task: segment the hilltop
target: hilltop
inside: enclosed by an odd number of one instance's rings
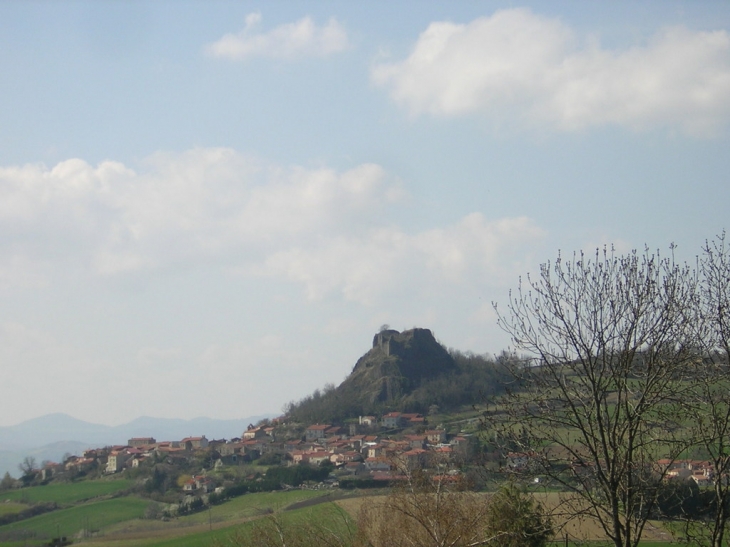
[[[453,357],[435,339],[429,329],[416,328],[401,333],[395,330],[384,330],[374,336],[372,348],[357,361],[351,373],[337,389],[344,394],[349,394],[370,404],[381,403],[392,404],[421,386],[424,381],[455,372],[457,367]]]
[[[337,387],[330,384],[297,402],[288,404],[287,414],[300,422],[338,422],[361,415],[376,414],[391,410],[426,413],[435,405],[444,410],[482,402],[486,396],[501,390],[500,367],[492,358],[447,349],[437,341],[430,330],[425,328],[414,328],[401,332],[390,329],[383,329],[373,337],[372,347],[358,359],[348,377]]]

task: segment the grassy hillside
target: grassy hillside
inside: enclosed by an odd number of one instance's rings
[[[130,496],[108,500],[82,504],[67,508],[58,510],[0,527],[0,537],[5,537],[13,535],[40,539],[61,536],[74,536],[86,532],[98,531],[117,523],[141,517],[149,502],[137,497]]]
[[[43,486],[38,486],[0,493],[0,499],[26,503],[47,502],[54,502],[61,505],[76,503],[98,497],[110,495],[128,489],[134,484],[132,480],[116,480],[83,481],[72,483],[54,483]]]
[[[121,492],[130,486],[131,481],[122,480],[108,481],[101,480],[29,488],[0,495],[1,500],[12,498],[19,500],[0,504],[0,514],[20,511],[29,506],[28,502],[56,502],[62,507],[54,511],[13,523],[0,526],[0,546],[22,545],[35,546],[46,544],[53,537],[66,536],[87,545],[145,546],[150,545],[207,545],[214,537],[225,538],[234,533],[235,528],[249,521],[271,513],[283,511],[291,505],[323,496],[326,492],[299,490],[246,494],[202,512],[165,521],[143,519],[145,511],[153,502],[135,495],[130,495],[108,499],[101,497]]]

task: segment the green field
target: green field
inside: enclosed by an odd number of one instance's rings
[[[327,492],[319,491],[294,490],[286,492],[274,492],[246,494],[202,512],[165,521],[142,519],[145,510],[153,501],[133,496],[89,501],[0,527],[0,538],[28,538],[20,542],[0,541],[1,546],[22,545],[40,545],[53,537],[64,536],[77,539],[84,535],[84,531],[92,536],[80,540],[89,545],[116,545],[123,547],[158,545],[207,545],[215,538],[224,539],[233,533],[234,529],[246,522],[268,514],[283,512],[287,521],[296,518],[296,514],[306,511],[311,515],[321,513],[324,504],[296,511],[284,512],[287,507],[297,503],[324,496]],[[26,497],[18,496],[22,492],[13,492],[20,499],[29,499],[29,491],[33,492],[33,500],[67,502],[121,490],[129,486],[128,481],[95,482],[40,487],[26,490]],[[0,509],[5,508],[6,512],[18,511],[26,506],[21,503],[0,503]]]
[[[115,493],[130,488],[133,484],[132,480],[111,480],[83,481],[66,484],[62,483],[31,487],[2,493],[0,499],[26,503],[45,502],[55,502],[61,505],[76,503],[86,500]]]
[[[0,502],[0,516],[17,513],[28,507],[24,504],[18,503],[4,503]]]
[[[58,510],[0,527],[0,535],[15,532],[26,531],[41,537],[72,536],[85,529],[100,530],[117,523],[141,517],[149,501],[131,496],[120,498],[78,505],[73,507]]]
[[[165,521],[142,519],[145,510],[153,501],[133,496],[94,500],[0,527],[0,538],[15,539],[25,537],[22,541],[0,541],[2,547],[28,546],[38,547],[53,537],[66,536],[87,547],[115,546],[120,547],[214,547],[235,544],[235,536],[247,534],[249,529],[263,518],[275,518],[286,527],[320,524],[346,535],[347,526],[357,517],[357,508],[366,498],[353,499],[334,504],[325,502],[327,494],[338,492],[299,490],[246,494],[202,512]],[[110,492],[110,485],[120,490],[127,481],[98,481],[94,482],[31,489],[38,500],[50,501],[78,499]],[[642,543],[642,547],[668,547],[673,544],[653,539]],[[7,512],[17,511],[23,504],[10,502],[6,504],[0,503],[0,510],[5,506]],[[338,508],[340,503],[352,513],[349,517]],[[586,543],[598,547],[606,542],[590,541]],[[91,537],[82,537],[85,531],[90,532]],[[557,541],[554,547],[559,547],[563,542]],[[291,510],[292,505],[299,508]]]
[[[236,524],[211,531],[199,532],[176,538],[155,540],[143,543],[135,543],[134,547],[190,547],[224,545],[230,545],[237,535],[245,535],[250,527],[256,525],[256,521],[252,520],[243,524]],[[345,528],[341,513],[331,503],[323,503],[315,506],[280,513],[275,516],[284,527],[301,525],[307,523],[321,523],[330,527],[335,531],[345,533]],[[124,544],[124,547],[132,547],[131,545]]]

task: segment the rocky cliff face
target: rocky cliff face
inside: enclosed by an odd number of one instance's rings
[[[456,364],[445,348],[438,343],[429,329],[416,328],[402,332],[387,329],[375,335],[372,348],[358,360],[349,376],[337,389],[341,393],[372,403],[379,402],[387,403],[398,399],[416,389],[423,380],[454,371]]]

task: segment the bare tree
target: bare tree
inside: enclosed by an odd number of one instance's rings
[[[31,456],[26,456],[20,464],[18,464],[18,468],[24,477],[27,476],[32,476],[37,470],[37,463],[35,457]]]
[[[685,430],[681,426],[681,411],[687,376],[695,357],[691,314],[696,300],[696,280],[689,268],[647,251],[621,256],[605,248],[590,259],[581,254],[542,265],[538,278],[528,277],[511,296],[505,313],[496,307],[500,326],[511,335],[516,351],[526,352],[531,359],[514,361],[511,370],[515,383],[503,402],[506,420],[498,425],[502,435],[520,455],[514,469],[546,474],[570,492],[563,501],[569,513],[595,519],[616,547],[637,547],[646,523],[656,506],[658,486],[670,463],[689,445]]]
[[[359,518],[360,541],[358,545],[372,547],[474,547],[483,546],[516,547],[542,547],[553,537],[552,523],[540,504],[536,503],[530,496],[521,492],[511,484],[505,487],[491,499],[484,494],[468,491],[463,479],[448,475],[431,475],[420,469],[406,470],[404,483],[394,487],[385,499],[364,505]]]
[[[701,313],[701,320],[697,322],[698,338],[702,342],[700,354],[702,358],[701,366],[697,367],[693,382],[694,397],[687,398],[685,408],[690,418],[693,439],[710,463],[712,475],[712,497],[700,513],[686,515],[688,526],[684,529],[689,539],[696,539],[705,544],[709,541],[713,547],[722,547],[730,518],[730,407],[728,397],[728,380],[730,373],[728,358],[730,354],[730,251],[723,233],[713,240],[705,242],[699,262],[700,286],[699,308]],[[704,520],[702,527],[691,524],[698,519]]]

